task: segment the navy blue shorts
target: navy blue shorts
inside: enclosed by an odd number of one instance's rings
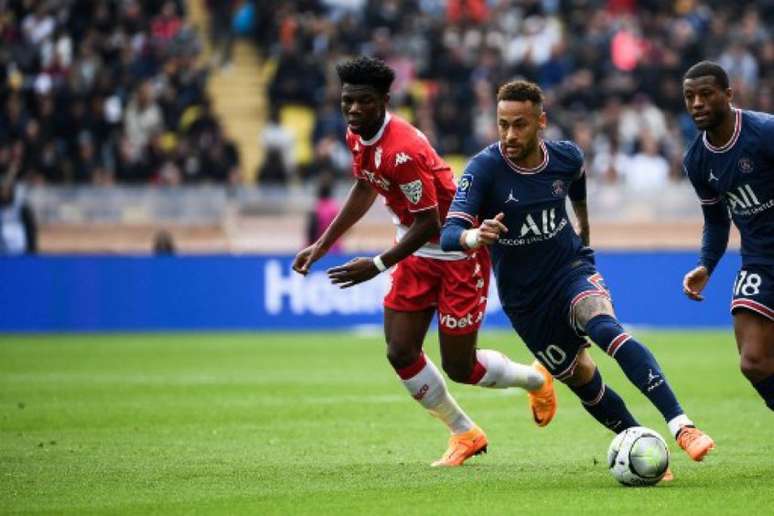
[[[770,267],[752,265],[744,267],[737,274],[733,287],[733,298],[731,304],[731,314],[740,309],[748,309],[774,321],[774,270]]]
[[[525,310],[514,310],[504,307],[505,312],[518,334],[533,354],[557,379],[562,380],[570,376],[576,367],[578,353],[589,345],[581,328],[578,328],[572,314],[574,306],[580,301],[590,296],[598,296],[610,299],[610,295],[602,277],[592,264],[584,264],[557,279],[541,298],[542,302]]]

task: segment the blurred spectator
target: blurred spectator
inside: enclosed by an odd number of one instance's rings
[[[333,177],[329,175],[320,176],[316,202],[314,208],[309,214],[307,222],[307,245],[310,245],[319,239],[319,238],[335,218],[338,213],[340,208],[338,203],[332,197],[332,193]],[[340,253],[342,249],[341,243],[337,241],[330,249],[328,253]]]
[[[18,1],[0,0],[0,144],[21,140],[24,158],[18,178],[39,184],[75,182],[108,185],[114,181],[176,184],[203,178],[218,181],[231,181],[238,155],[232,143],[219,134],[213,149],[199,146],[200,132],[189,131],[199,113],[210,115],[206,91],[207,70],[195,63],[201,46],[192,27],[186,21],[183,1],[150,2],[131,0],[97,2],[32,0]],[[183,173],[186,160],[192,163],[214,163],[212,172]]]
[[[274,9],[260,9],[269,3],[258,2],[264,35],[259,37],[261,48],[275,58],[278,69],[269,89],[272,105],[296,101],[316,108],[319,126],[333,127],[327,92],[336,91],[336,77],[326,71],[347,54],[368,53],[382,58],[399,71],[391,109],[398,110],[410,105],[408,115],[443,154],[471,154],[497,138],[491,131],[494,106],[486,100],[500,83],[518,76],[538,82],[543,86],[551,115],[546,136],[565,139],[577,134],[584,138],[592,180],[618,181],[624,162],[637,156],[638,163],[657,167],[649,179],[661,177],[664,159],[674,176],[674,161],[696,131],[685,118],[682,97],[682,73],[700,59],[722,60],[739,88],[736,104],[747,109],[770,109],[774,78],[773,10],[770,2],[703,0],[668,2],[626,0],[592,1],[533,0],[520,2],[407,0],[376,1],[294,0]],[[326,133],[315,131],[314,143],[317,147]],[[639,144],[643,128],[651,135]],[[653,145],[665,155],[652,154]]]
[[[175,254],[176,248],[172,234],[167,230],[157,230],[153,236],[152,249],[153,254],[161,256],[170,256]]]
[[[660,154],[657,141],[653,135],[644,129],[640,139],[640,150],[627,160],[626,167],[618,170],[628,187],[635,191],[655,191],[667,186],[670,174],[670,166],[668,161]]]
[[[270,111],[269,116],[261,137],[266,154],[263,165],[258,174],[258,181],[262,184],[286,185],[291,178],[295,176],[296,170],[294,140],[293,136],[287,128],[281,125],[279,108],[273,106]]]
[[[214,50],[215,64],[219,66],[228,66],[231,62],[233,42],[232,21],[232,17],[234,13],[235,0],[206,0],[205,4],[209,12],[209,32],[210,42]]]
[[[23,152],[24,147],[20,140],[13,144],[0,146],[0,255],[10,255],[29,254],[37,252],[37,228],[34,213],[26,201],[25,196],[25,187],[17,181],[24,157]]]

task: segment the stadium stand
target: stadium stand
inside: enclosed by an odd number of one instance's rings
[[[654,0],[408,0],[176,1],[0,0],[0,174],[18,166],[40,224],[41,251],[146,250],[160,223],[169,228],[179,251],[293,250],[303,241],[304,214],[314,205],[317,177],[332,175],[340,180],[334,191],[340,198],[349,180],[349,156],[342,142],[344,128],[338,109],[338,83],[332,66],[343,57],[361,52],[381,57],[399,72],[392,94],[393,109],[420,127],[459,173],[468,157],[495,138],[493,92],[499,82],[518,76],[537,81],[547,93],[548,138],[572,138],[584,148],[594,203],[591,207],[597,246],[694,246],[700,215],[679,168],[681,155],[694,130],[682,107],[681,74],[690,64],[705,57],[718,60],[731,71],[738,106],[771,112],[774,83],[774,1]],[[345,244],[351,250],[367,247],[383,236],[387,214],[378,211]],[[676,243],[678,231],[663,232],[663,224],[685,223],[688,239]],[[270,242],[254,235],[255,230],[285,235]],[[626,231],[627,224],[637,224],[641,231]]]

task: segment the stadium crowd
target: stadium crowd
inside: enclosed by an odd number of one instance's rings
[[[197,64],[202,45],[194,29],[186,22],[184,1],[110,0],[0,0],[0,174],[8,171],[32,184],[52,183],[109,184],[116,182],[172,185],[202,181],[239,181],[239,153],[235,145],[224,135],[221,125],[211,110],[206,92],[207,68]]]
[[[657,189],[682,177],[680,163],[686,142],[696,133],[683,108],[681,76],[688,67],[703,58],[717,60],[731,73],[737,106],[771,112],[774,89],[774,1],[673,0],[297,0],[269,8],[274,2],[258,2],[257,40],[264,52],[277,60],[277,68],[269,92],[273,107],[296,102],[310,107],[317,114],[313,133],[316,161],[307,172],[332,169],[347,175],[348,166],[341,160],[343,127],[338,110],[338,85],[333,65],[345,55],[364,53],[381,57],[398,72],[392,92],[392,105],[424,131],[442,155],[470,156],[496,139],[494,92],[499,84],[516,76],[535,81],[544,89],[550,126],[547,138],[572,138],[585,150],[587,170],[592,180],[623,183],[639,189]]]
[[[544,89],[550,125],[547,138],[572,138],[585,150],[587,170],[591,179],[654,190],[681,178],[680,158],[695,130],[682,105],[681,78],[686,67],[703,58],[718,60],[731,74],[737,106],[772,112],[774,87],[774,0],[724,2],[719,0],[296,0],[207,1],[214,45],[223,47],[221,64],[228,64],[233,27],[244,13],[260,49],[276,66],[268,91],[270,108],[262,136],[266,159],[258,180],[279,183],[321,175],[347,177],[350,157],[343,143],[344,125],[338,107],[338,84],[333,65],[346,56],[363,53],[381,57],[398,72],[392,93],[392,106],[425,132],[442,155],[461,161],[496,139],[493,93],[503,81],[520,76],[537,82]],[[227,138],[205,92],[207,69],[198,62],[202,42],[186,18],[184,0],[0,0],[0,173],[8,170],[31,183],[148,183],[168,185],[206,181],[238,183],[241,179],[238,147]],[[312,160],[299,168],[293,161],[295,140],[278,116],[284,106],[301,104],[313,112]]]

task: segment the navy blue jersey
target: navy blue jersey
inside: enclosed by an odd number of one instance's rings
[[[570,185],[583,176],[583,153],[574,143],[566,141],[541,141],[544,158],[542,164],[533,169],[521,169],[504,156],[498,143],[490,145],[471,159],[458,183],[457,192],[448,213],[443,232],[451,236],[501,212],[505,215],[503,222],[508,229],[490,249],[500,298],[504,307],[520,309],[536,305],[554,285],[563,273],[592,260],[593,251],[583,246],[580,238],[573,228],[566,209],[566,199]],[[459,246],[455,238],[441,238],[445,247]]]
[[[724,211],[726,207],[740,232],[742,245],[741,250],[743,265],[758,265],[770,267],[774,265],[774,116],[764,113],[735,109],[735,129],[731,140],[722,147],[714,147],[708,140],[705,132],[699,134],[686,153],[684,160],[684,169],[695,189],[700,201],[705,207],[705,219],[708,212],[706,208],[716,205]]]

